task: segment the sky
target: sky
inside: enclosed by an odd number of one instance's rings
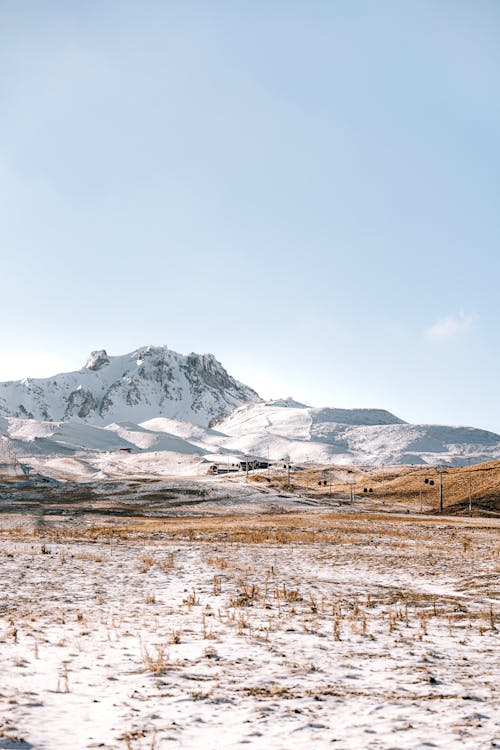
[[[499,370],[500,362],[499,287],[500,271],[500,4],[494,0],[339,0],[117,1],[0,0],[0,191],[1,315],[0,380],[47,376],[82,366],[90,350],[105,348],[109,354],[123,354],[146,344],[163,345],[180,352],[213,352],[230,373],[268,398],[289,397],[317,406],[386,408],[410,422],[470,425],[500,432]]]

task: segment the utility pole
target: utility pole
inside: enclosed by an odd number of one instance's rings
[[[471,515],[472,511],[472,479],[470,463],[470,458],[468,459],[469,469],[468,473],[469,487],[469,515]]]
[[[421,474],[420,479],[420,512],[421,514],[423,510],[422,497],[423,480],[423,476]]]
[[[441,468],[439,471],[440,484],[439,482],[439,513],[442,514],[443,512],[443,484],[442,482],[443,472]]]

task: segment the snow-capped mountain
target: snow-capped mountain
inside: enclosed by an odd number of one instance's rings
[[[191,474],[207,473],[207,461],[238,461],[238,456],[252,455],[278,462],[285,458],[297,464],[375,465],[418,464],[426,465],[476,463],[500,459],[500,435],[475,428],[409,424],[388,411],[379,409],[314,408],[290,399],[264,402],[252,389],[233,379],[212,355],[182,355],[163,347],[145,347],[124,356],[109,357],[104,350],[92,352],[83,369],[49,378],[0,383],[0,455],[0,464],[13,454],[25,463],[56,476],[79,477]]]
[[[186,356],[162,347],[147,346],[124,356],[108,356],[105,350],[92,352],[81,370],[42,379],[29,378],[19,381],[0,383],[0,415],[47,421],[77,421],[103,426],[115,422],[126,421],[141,422],[145,420],[163,416],[206,426],[212,420],[228,414],[244,403],[258,399],[258,395],[250,388],[235,380],[211,354],[201,355],[192,353]]]

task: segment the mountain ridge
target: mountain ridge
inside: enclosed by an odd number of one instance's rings
[[[47,421],[81,421],[102,425],[129,419],[137,423],[160,415],[203,424],[227,414],[242,404],[260,398],[255,391],[230,376],[213,354],[193,354],[183,355],[165,347],[145,346],[124,355],[109,356],[104,349],[91,352],[82,368],[68,373],[61,373],[48,378],[28,378],[0,383],[0,415]]]

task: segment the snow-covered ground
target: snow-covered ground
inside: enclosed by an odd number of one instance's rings
[[[5,512],[0,518],[0,559],[3,573],[0,594],[0,748],[59,750],[94,748],[144,750],[178,747],[220,750],[243,746],[280,750],[319,748],[439,748],[457,750],[500,747],[498,596],[498,522],[478,519],[423,519],[357,514],[265,513],[259,515],[169,519],[22,515]]]

